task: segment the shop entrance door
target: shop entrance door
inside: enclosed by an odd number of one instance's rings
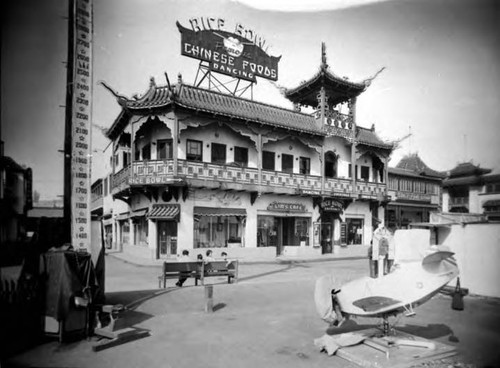
[[[321,224],[321,240],[322,254],[332,253],[332,249],[333,229],[333,224],[329,222],[324,222],[322,223]]]
[[[163,258],[167,257],[176,256],[177,252],[177,223],[173,221],[158,221],[157,225],[158,231],[158,239],[157,258]]]

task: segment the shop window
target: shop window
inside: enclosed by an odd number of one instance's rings
[[[302,157],[300,157],[299,162],[299,172],[302,174],[310,174],[310,158]]]
[[[158,140],[157,143],[157,159],[162,160],[168,159],[172,159],[173,157],[173,146],[172,141],[171,139],[167,139],[165,140]]]
[[[257,247],[264,247],[277,246],[278,232],[278,224],[276,218],[272,216],[258,216],[257,239]]]
[[[291,173],[293,173],[293,155],[286,154],[282,154],[282,172]]]
[[[262,168],[266,170],[269,170],[274,171],[275,169],[275,153],[270,151],[263,151],[262,161]]]
[[[202,143],[201,141],[191,140],[188,139],[186,143],[186,159],[190,161],[202,161]]]
[[[226,162],[226,145],[214,143],[212,143],[211,148],[211,162],[215,164],[225,164]]]
[[[150,160],[151,158],[151,147],[149,143],[142,148],[142,159],[145,160]]]
[[[148,244],[148,225],[147,221],[145,217],[140,217],[135,220],[134,225],[134,245],[145,246],[149,245]]]
[[[370,170],[369,166],[361,166],[361,179],[365,181],[369,181]]]
[[[234,149],[234,162],[244,167],[248,166],[248,148],[235,146]]]
[[[209,248],[240,247],[243,243],[242,237],[244,233],[245,216],[206,216],[194,215],[194,242],[195,248]]]
[[[294,234],[297,240],[292,243],[296,244],[298,241],[298,245],[309,245],[309,236],[310,220],[307,218],[295,218],[295,229]]]

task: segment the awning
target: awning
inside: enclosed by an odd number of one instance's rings
[[[144,209],[142,209],[134,211],[130,214],[130,218],[142,217],[145,216],[148,211],[148,209],[146,208]]]
[[[500,206],[500,200],[490,200],[486,201],[482,206],[484,207],[482,208],[487,207],[491,207]]]
[[[129,212],[127,212],[117,215],[116,220],[120,221],[127,220],[129,217]]]
[[[174,220],[179,221],[180,206],[176,204],[172,204],[168,205],[154,205],[150,211],[147,216],[150,219]]]
[[[246,216],[246,209],[224,208],[199,207],[194,207],[194,215],[203,216]]]

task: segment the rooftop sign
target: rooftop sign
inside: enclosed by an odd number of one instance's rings
[[[254,81],[259,77],[276,81],[278,77],[278,63],[281,57],[275,57],[267,54],[267,48],[265,40],[253,31],[244,27],[240,24],[236,24],[234,32],[225,31],[225,20],[220,18],[194,18],[190,19],[191,29],[185,28],[178,22],[176,23],[181,35],[181,54],[189,57],[208,62],[210,70],[237,78]]]

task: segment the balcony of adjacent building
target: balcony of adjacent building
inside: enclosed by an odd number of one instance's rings
[[[379,182],[371,182],[367,180],[358,180],[354,187],[352,179],[346,178],[322,177],[317,175],[261,169],[250,167],[242,167],[236,164],[219,164],[184,160],[182,159],[177,160],[177,169],[174,171],[174,159],[169,160],[154,160],[134,161],[112,176],[111,193],[116,196],[138,187],[171,186],[185,186],[189,187],[251,192],[263,194],[270,193],[292,195],[319,196],[333,196],[360,199],[358,198],[380,200],[386,195],[386,184]]]
[[[469,212],[469,197],[464,197],[450,196],[449,201],[449,206],[448,211],[451,212],[461,212],[465,213]]]

